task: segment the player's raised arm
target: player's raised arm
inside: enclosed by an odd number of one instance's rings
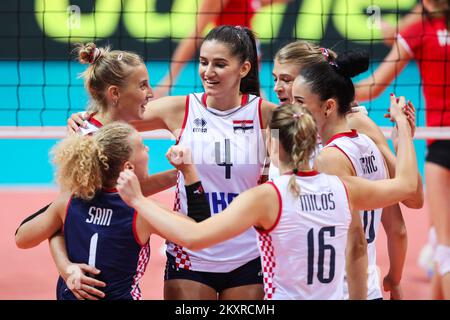
[[[259,226],[264,229],[269,228],[275,221],[271,221],[270,213],[276,212],[273,216],[275,220],[278,209],[278,202],[277,193],[271,185],[267,184],[261,185],[245,192],[237,197],[225,210],[224,214],[216,215],[200,223],[197,223],[178,216],[171,211],[162,209],[151,200],[144,197],[140,191],[139,184],[135,175],[131,171],[127,170],[121,173],[118,182],[117,188],[123,200],[136,209],[155,229],[162,236],[178,244],[194,250],[202,249],[232,238],[240,234],[252,226]]]
[[[375,209],[381,207],[387,207],[410,197],[416,192],[417,186],[417,177],[418,171],[416,157],[411,135],[411,130],[405,115],[401,109],[405,105],[405,101],[402,96],[397,103],[395,96],[391,95],[390,117],[395,121],[398,128],[399,136],[399,143],[398,154],[396,164],[396,174],[393,179],[387,180],[370,181],[356,177],[340,177],[347,187],[349,194],[349,200],[353,209],[364,210]]]

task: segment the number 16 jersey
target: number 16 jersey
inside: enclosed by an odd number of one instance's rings
[[[209,202],[211,215],[220,214],[240,193],[257,185],[260,178],[266,153],[262,132],[261,105],[262,99],[253,95],[243,95],[241,105],[226,111],[222,111],[206,106],[206,94],[197,93],[189,95],[186,99],[185,117],[178,143],[190,147],[192,154],[192,158]],[[257,247],[255,231],[251,228],[244,233],[234,238],[208,248],[194,252],[170,242],[166,243],[168,253],[175,257],[177,267],[195,271],[210,272],[229,272],[258,257],[259,253]],[[180,172],[178,179],[175,202],[175,210],[187,214],[187,202],[184,185],[184,178]]]
[[[265,299],[270,300],[343,299],[343,287],[345,267],[345,252],[348,231],[351,220],[351,216],[345,186],[338,177],[319,173],[315,171],[297,173],[296,182],[300,189],[299,196],[294,195],[289,188],[289,184],[292,174],[287,174],[274,178],[270,183],[278,193],[279,207],[278,217],[274,225],[268,230],[263,231],[259,230],[259,242],[264,280]]]

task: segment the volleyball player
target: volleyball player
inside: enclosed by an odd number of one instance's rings
[[[425,13],[422,20],[401,31],[393,47],[384,60],[374,72],[372,76],[358,83],[356,92],[358,100],[365,100],[374,98],[379,95],[407,64],[412,59],[417,61],[422,78],[423,91],[426,103],[426,125],[431,127],[450,126],[450,114],[449,103],[450,89],[448,76],[450,72],[450,66],[448,62],[450,55],[450,48],[448,44],[449,16],[449,2],[441,0],[425,0],[422,2]],[[434,283],[439,285],[435,287],[433,295],[436,298],[443,297],[450,300],[450,204],[448,193],[450,186],[450,140],[427,140],[428,150],[425,166],[425,173],[427,188],[427,202],[429,207],[432,223],[436,229],[438,243],[435,255],[436,269]]]
[[[365,135],[351,129],[345,117],[350,110],[350,106],[354,98],[354,86],[350,78],[367,69],[368,65],[368,58],[365,54],[352,54],[341,54],[335,59],[329,56],[328,62],[311,65],[303,67],[298,78],[294,81],[293,90],[294,101],[299,104],[306,104],[318,123],[319,133],[324,146],[316,160],[316,164],[319,171],[340,176],[358,176],[373,180],[384,179],[388,177],[383,156],[373,141]],[[368,273],[368,299],[382,299],[382,292],[380,286],[380,280],[376,263],[376,250],[375,245],[378,232],[378,227],[382,218],[382,208],[360,212],[366,238],[369,256]],[[397,287],[391,289],[391,297],[397,299],[401,298],[401,293],[398,286],[401,276],[406,248],[406,242],[404,246],[403,256],[392,258],[391,268],[384,280],[386,287],[392,283]],[[388,244],[391,246],[398,245],[395,238]],[[384,218],[392,221],[390,213],[385,213]]]
[[[127,122],[142,119],[146,104],[152,96],[152,90],[149,84],[149,78],[147,69],[141,57],[133,52],[118,50],[111,50],[107,48],[97,48],[94,43],[77,45],[76,50],[78,57],[78,61],[83,64],[88,64],[88,68],[82,73],[86,89],[90,98],[89,115],[84,123],[86,127],[80,128],[79,133],[83,135],[92,135],[103,126],[118,120]],[[65,281],[73,274],[75,269],[81,268],[82,273],[96,274],[100,271],[85,264],[72,264],[66,259],[66,255],[59,253],[65,251],[64,235],[58,233],[50,239],[50,247],[57,269]],[[146,176],[142,183],[144,194],[149,195],[156,193],[176,184],[176,170],[171,170],[162,173]],[[78,297],[89,298],[93,296],[81,288],[73,288],[74,294]],[[44,212],[48,207],[48,205],[23,221],[22,224]],[[99,283],[86,276],[82,275],[82,281],[91,285]],[[95,287],[90,290],[95,292]]]
[[[96,299],[94,295],[107,299],[137,300],[141,298],[139,283],[150,257],[149,237],[154,231],[134,209],[126,205],[118,194],[115,185],[120,172],[126,168],[133,170],[141,180],[147,179],[148,157],[148,148],[144,145],[141,137],[136,130],[126,123],[115,122],[101,128],[92,136],[71,135],[58,143],[53,150],[53,161],[57,168],[58,183],[63,191],[46,211],[21,226],[16,235],[16,245],[21,248],[31,248],[50,237],[56,232],[63,228],[68,257],[71,261],[102,270],[92,281],[98,288],[93,288],[81,283],[75,283],[80,275],[75,274],[67,280],[59,277],[57,288],[57,300],[75,300],[84,296],[77,296],[79,291],[74,291],[73,287],[80,286],[84,292],[91,294],[90,298]]]
[[[335,58],[336,54],[330,50],[326,50],[312,43],[304,41],[297,41],[288,44],[280,49],[275,55],[273,73],[275,84],[274,88],[282,105],[293,100],[292,93],[292,85],[301,70],[306,66],[326,61],[326,59]],[[406,230],[399,204],[383,209],[382,223],[387,235],[390,266],[388,274],[384,280],[384,289],[390,291],[391,299],[398,299],[402,297],[400,281],[406,256],[407,240]],[[353,110],[345,115],[349,128],[355,129],[359,132],[367,135],[374,141],[386,160],[391,176],[395,173],[395,156],[391,151],[383,134],[374,122],[362,112],[354,112]],[[423,196],[421,179],[418,174],[418,191],[414,197],[403,202],[410,207],[420,207],[423,202]],[[405,111],[411,126],[414,130],[415,116],[413,106],[409,103]],[[371,290],[377,292],[376,297],[382,297],[378,283],[369,287],[376,288]],[[374,242],[374,237],[367,233],[367,241],[370,243]],[[365,221],[369,224],[367,230],[372,230],[372,220]],[[271,165],[271,176],[278,175]],[[379,277],[372,276],[372,283]],[[377,266],[372,266],[372,274]],[[368,295],[374,297],[374,292]]]
[[[177,135],[178,144],[190,147],[193,151],[196,167],[203,182],[205,191],[209,195],[210,208],[213,215],[220,214],[238,194],[258,184],[266,152],[261,129],[265,128],[271,111],[276,106],[258,97],[260,91],[255,40],[253,33],[248,28],[229,26],[220,26],[211,30],[205,38],[200,49],[199,66],[199,73],[205,92],[182,96],[166,97],[150,101],[147,105],[143,121],[132,122],[139,131],[166,129]],[[203,250],[194,252],[174,243],[168,243],[166,272],[164,286],[164,298],[169,299],[261,299],[263,295],[263,285],[259,255],[255,240],[255,231],[250,229],[243,234],[222,244]],[[183,176],[179,177],[176,194],[175,208],[186,214],[186,197],[184,193]],[[75,130],[82,121],[80,115],[73,115],[68,124]]]
[[[87,128],[80,128],[82,134],[89,134],[103,125],[116,121],[122,121],[129,122],[143,119],[146,105],[153,96],[152,89],[149,84],[149,74],[144,62],[140,56],[133,52],[118,50],[112,50],[108,47],[98,49],[94,43],[77,46],[78,58],[80,63],[89,65],[82,75],[91,101],[88,111]],[[176,170],[171,170],[166,172],[146,176],[148,180],[143,182],[144,194],[149,195],[156,193],[176,184]]]
[[[375,181],[348,176],[340,178],[312,171],[308,161],[316,146],[317,127],[311,114],[303,107],[291,105],[275,109],[269,125],[271,131],[270,142],[271,158],[284,174],[270,182],[251,189],[238,196],[224,212],[199,223],[179,218],[170,211],[158,208],[153,202],[142,196],[136,177],[131,171],[126,170],[120,174],[117,187],[122,198],[166,237],[185,246],[198,250],[237,236],[253,225],[259,233],[258,239],[263,267],[266,299],[341,299],[345,264],[345,250],[349,226],[354,221],[359,223],[359,215],[351,209],[371,209],[390,205],[410,196],[415,192],[417,167],[409,126],[401,108],[404,104],[403,97],[397,104],[395,97],[391,97],[391,117],[398,125],[400,142],[395,179]],[[366,294],[366,281],[363,276],[357,284],[358,293]],[[172,149],[173,153],[180,158],[180,150]]]

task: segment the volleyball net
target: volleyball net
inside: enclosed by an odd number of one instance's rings
[[[114,49],[134,51],[144,57],[148,67],[151,87],[156,88],[167,74],[173,54],[181,40],[192,36],[201,14],[212,18],[200,37],[213,27],[217,11],[200,11],[205,0],[81,0],[76,1],[58,0],[23,0],[19,1],[1,1],[0,6],[0,36],[2,43],[0,54],[0,138],[49,138],[66,136],[64,127],[71,113],[85,110],[88,104],[88,97],[79,75],[86,67],[75,61],[72,51],[74,43],[85,42],[95,42],[98,46],[109,45]],[[277,98],[273,90],[273,58],[278,49],[288,43],[299,39],[315,42],[339,52],[363,49],[369,51],[372,63],[369,71],[354,80],[355,82],[370,75],[390,50],[386,40],[386,25],[396,30],[402,18],[416,7],[418,1],[414,0],[286,0],[264,0],[240,1],[239,8],[229,7],[230,0],[214,0],[221,3],[220,10],[226,22],[226,15],[234,16],[234,20],[241,21],[238,17],[251,18],[251,27],[259,38],[262,56],[260,75],[263,95],[277,104]],[[406,96],[416,106],[418,130],[416,138],[450,139],[450,127],[430,128],[425,127],[425,114],[433,106],[426,106],[423,96],[421,78],[416,64],[412,61],[380,97],[364,104],[372,118],[388,136],[391,125],[383,116],[389,104],[389,92]],[[182,95],[202,90],[201,81],[197,73],[198,59],[196,53],[185,65],[180,75],[175,79],[169,93],[173,95]],[[168,138],[164,133],[158,132],[147,135],[154,138]],[[449,102],[441,112],[450,112]]]

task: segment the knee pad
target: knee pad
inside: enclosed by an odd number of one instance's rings
[[[434,257],[434,261],[437,265],[438,273],[442,276],[450,272],[450,246],[442,245],[443,244],[438,244],[436,248],[436,249]]]

